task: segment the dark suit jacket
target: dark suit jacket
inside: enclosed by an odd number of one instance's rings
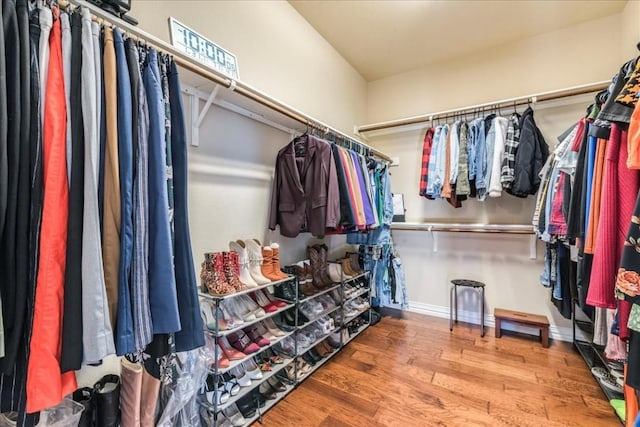
[[[330,144],[318,138],[309,135],[304,137],[307,142],[307,149],[301,173],[297,168],[293,141],[279,151],[277,156],[271,203],[270,219],[269,228],[273,230],[276,224],[280,225],[280,233],[287,237],[295,237],[301,232],[310,232],[316,236],[324,236],[327,229],[333,230],[337,227],[340,220],[340,200],[336,169]]]

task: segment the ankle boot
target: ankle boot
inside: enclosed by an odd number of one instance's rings
[[[292,285],[293,281],[290,281],[274,286],[274,293],[276,297],[292,302],[296,300],[296,293],[295,289]]]
[[[93,395],[94,390],[89,387],[85,387],[77,390],[73,393],[73,400],[83,405],[84,409],[79,420],[78,427],[92,427],[94,424],[93,417],[94,419],[94,411],[95,401]]]
[[[274,274],[273,267],[273,250],[269,247],[262,247],[262,252],[263,262],[261,267],[261,271],[264,276],[271,281],[277,281],[281,280],[279,275]]]
[[[121,378],[122,380],[120,398],[121,420],[123,426],[140,426],[140,407],[142,387],[142,374],[144,369],[141,364],[132,363],[124,357],[121,360]]]
[[[235,292],[235,288],[227,282],[224,272],[224,262],[223,253],[205,253],[205,260],[202,264],[202,268],[200,276],[203,289],[203,291],[207,292],[212,295],[227,295]]]
[[[96,427],[116,427],[119,425],[120,417],[119,403],[120,399],[120,378],[116,375],[105,375],[94,387],[94,396],[96,404]]]
[[[228,283],[233,287],[235,291],[240,291],[245,289],[239,278],[239,269],[238,254],[235,252],[223,252],[224,275]]]
[[[272,258],[273,272],[275,276],[279,276],[279,280],[283,280],[288,278],[289,276],[282,271],[280,262],[279,251],[279,244],[273,242],[270,247],[272,251]]]
[[[350,276],[353,277],[357,276],[358,274],[355,270],[354,272],[351,266],[351,260],[348,258],[343,258],[339,261],[342,266],[342,271],[343,271]]]
[[[229,247],[232,252],[236,252],[238,254],[239,272],[239,279],[242,284],[249,288],[256,287],[259,285],[256,282],[252,277],[250,273],[250,263],[248,253],[243,241],[238,240],[237,242],[229,242]]]
[[[330,277],[328,273],[328,247],[324,243],[320,245],[315,245],[320,256],[320,267],[322,278],[325,282],[329,284],[328,287],[334,284]]]
[[[350,261],[350,265],[353,272],[357,275],[361,274],[365,271],[360,267],[360,257],[358,253],[352,252],[347,252],[346,255]]]
[[[262,253],[260,245],[254,240],[245,240],[243,243],[247,250],[248,255],[250,262],[250,272],[251,276],[258,285],[264,285],[272,282],[261,273],[261,268],[263,261]]]
[[[148,373],[146,369],[143,369],[142,382],[142,396],[140,404],[140,427],[155,427],[155,417],[160,388],[160,380]]]

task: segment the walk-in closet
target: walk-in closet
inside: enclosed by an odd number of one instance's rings
[[[0,27],[0,426],[86,427],[555,426],[640,426],[640,136],[640,2],[633,0],[582,1],[310,0],[2,0]]]

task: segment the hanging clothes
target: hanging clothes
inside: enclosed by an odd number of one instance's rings
[[[57,8],[52,8],[56,19],[53,24],[50,41],[50,60],[48,71],[45,105],[44,132],[44,175],[45,185],[40,244],[40,262],[38,270],[33,331],[30,344],[30,354],[27,379],[27,412],[36,412],[59,403],[63,397],[75,390],[77,386],[74,372],[60,373],[60,337],[62,326],[64,283],[68,210],[68,190],[66,163],[66,116],[64,82],[62,64],[60,24]]]
[[[336,229],[339,223],[340,205],[337,177],[332,151],[329,144],[313,136],[307,135],[296,141],[296,139],[279,151],[276,161],[276,174],[274,180],[271,205],[269,228],[274,230],[276,225],[280,225],[280,233],[287,237],[295,237],[301,232],[308,231],[317,236],[324,236],[327,229]],[[344,161],[352,165],[350,156]],[[354,191],[357,200],[359,191]]]

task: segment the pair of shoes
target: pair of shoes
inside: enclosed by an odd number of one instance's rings
[[[215,296],[222,296],[232,294],[237,290],[233,285],[229,283],[225,274],[225,261],[223,253],[219,252],[214,253],[204,253],[204,261],[201,265],[200,280],[201,278],[201,286],[203,291]]]
[[[324,358],[328,356],[329,354],[333,353],[334,349],[327,343],[327,340],[323,340],[318,344],[314,347],[315,352],[321,357]]]
[[[296,347],[296,341],[290,336],[285,338],[278,343],[273,347],[273,351],[279,355],[283,355],[290,358],[294,356]]]
[[[249,287],[254,287],[267,284],[276,281],[287,279],[289,276],[281,271],[279,258],[279,245],[275,243],[268,246],[262,246],[259,240],[255,239],[249,239],[245,240],[238,240],[229,243],[230,249],[238,254],[241,266],[240,271],[240,280]]]
[[[220,312],[216,313],[217,307],[214,301],[212,301],[206,298],[200,298],[200,311],[202,320],[204,325],[207,329],[211,331],[231,329],[230,328],[226,321],[223,317]]]
[[[227,402],[233,396],[237,395],[240,391],[240,386],[236,378],[228,374],[226,377],[209,374],[206,379],[205,383],[202,387],[201,394],[202,398],[212,407],[216,407]]]
[[[245,322],[251,322],[261,317],[264,317],[266,313],[264,309],[259,306],[252,298],[247,295],[240,295],[227,299],[223,300],[220,304],[225,315],[225,310],[233,317],[241,319]]]
[[[253,339],[246,334],[244,330],[241,330],[228,335],[225,337],[231,345],[237,350],[247,355],[259,351],[261,345],[265,346],[269,344],[269,340],[264,339],[256,333],[254,333],[254,329],[251,329]],[[253,340],[260,340],[261,337],[263,341],[259,344]]]
[[[235,378],[237,382],[240,387],[250,387],[253,380],[261,380],[263,376],[262,372],[259,367],[252,359],[249,359],[244,362],[234,367],[229,370],[229,374]]]
[[[287,305],[285,302],[281,301],[275,300],[268,291],[264,289],[259,290],[251,293],[248,295],[266,312],[274,312],[278,310],[278,309]]]
[[[326,245],[307,246],[307,252],[310,262],[312,279],[315,286],[320,289],[324,289],[333,285],[334,282],[329,275],[327,258],[328,248]]]
[[[295,285],[293,281],[288,281],[281,283],[274,286],[274,295],[278,298],[286,301],[290,303],[296,301],[297,297],[297,293]]]
[[[286,270],[297,276],[299,289],[302,294],[306,296],[311,296],[318,292],[320,289],[313,285],[313,278],[312,278],[310,265],[306,261],[301,261],[297,263],[286,267]]]
[[[240,360],[246,358],[247,354],[242,351],[237,349],[236,346],[232,346],[231,342],[229,341],[228,337],[224,336],[219,338],[217,343],[221,354],[225,356],[229,361]],[[219,367],[223,367],[221,362],[219,360]],[[226,365],[228,366],[228,361]]]
[[[336,262],[332,262],[328,264],[328,270],[329,276],[333,282],[340,283],[353,278],[345,272],[343,267],[341,261]]]
[[[231,404],[229,407],[225,408],[222,412],[225,417],[230,421],[233,426],[244,426],[247,421],[241,413],[238,408],[236,404]]]
[[[240,413],[242,414],[244,418],[249,418],[253,417],[256,413],[258,407],[263,408],[266,404],[266,400],[259,392],[257,389],[238,400],[236,403]]]
[[[344,258],[340,260],[342,266],[345,273],[351,277],[355,277],[365,272],[361,267],[360,257],[359,253],[347,252]]]

